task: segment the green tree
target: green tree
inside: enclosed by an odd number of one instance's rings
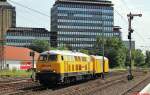
[[[50,49],[50,43],[49,45],[48,41],[42,40],[35,40],[30,44],[29,48],[40,53],[46,51]]]
[[[129,50],[127,48],[125,52],[126,52],[126,57],[125,66],[129,66],[130,64],[129,54]]]
[[[82,53],[89,54],[89,51],[85,49],[80,49],[81,54]]]
[[[126,59],[126,54],[125,50],[126,50],[125,46],[124,46],[122,41],[121,40],[121,39],[114,37],[110,38],[105,38],[104,42],[105,52],[105,56],[108,57],[110,63],[110,67],[112,68],[114,67],[119,67],[117,66],[122,67],[123,67]],[[102,46],[103,41],[102,43],[102,37],[98,36],[100,37],[97,37],[96,43],[93,50],[95,54],[96,53],[99,53],[97,54],[95,55],[102,55],[102,48],[101,50]]]
[[[64,46],[57,47],[58,50],[69,50],[66,44],[62,45]]]
[[[110,65],[109,63],[109,65],[111,68],[119,66],[119,63],[117,61],[117,51],[113,49],[112,50],[111,49],[107,55],[107,56],[109,60]]]
[[[134,66],[139,67],[144,67],[146,65],[145,62],[144,55],[141,50],[137,49],[138,50],[133,51],[134,55],[132,55],[132,59],[134,60]]]
[[[65,44],[65,46],[68,50],[72,50],[72,46],[68,45],[70,44]]]
[[[126,56],[125,50],[122,48],[116,50],[116,49],[112,47],[113,48],[108,50],[106,55],[108,58],[110,62],[110,66],[111,68],[118,67],[124,67],[125,66]]]
[[[146,55],[145,62],[147,67],[150,67],[150,51],[146,51]]]
[[[69,50],[68,46],[66,44],[64,45],[63,45],[59,47],[50,47],[50,50]]]
[[[103,40],[102,37],[101,36],[97,36],[96,41],[96,42],[93,47],[93,51],[92,49],[89,53],[95,55],[102,55],[102,49],[103,41],[104,41],[104,46],[106,43],[106,39]]]

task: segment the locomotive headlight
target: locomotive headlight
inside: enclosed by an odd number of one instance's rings
[[[54,69],[53,72],[56,72]]]

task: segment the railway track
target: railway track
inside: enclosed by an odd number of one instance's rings
[[[127,78],[126,79],[127,74],[123,74],[123,75],[116,76],[108,79],[107,80],[103,80],[99,79],[97,80],[91,81],[82,85],[83,84],[76,86],[75,86],[61,90],[62,91],[55,91],[49,94],[50,95],[93,95],[93,93],[97,92],[105,90],[103,89],[111,88],[112,86],[112,89],[114,85],[120,85],[128,83]],[[142,73],[140,74],[138,73],[133,75],[138,76],[136,75],[141,76],[144,74]],[[95,94],[98,95],[104,95],[102,94]],[[110,95],[114,95],[116,94],[112,94]],[[44,95],[46,95],[45,93]],[[105,95],[107,95],[106,93]]]
[[[26,80],[30,80],[30,78],[8,78],[10,77],[5,78],[7,77],[3,78],[0,77],[0,85],[3,83],[7,83],[19,81]]]
[[[20,80],[8,82],[2,82],[1,81],[0,86],[3,85],[15,84],[24,82],[28,82],[30,80],[22,79],[24,80]]]
[[[123,80],[125,79],[119,79],[121,78],[117,79],[116,79],[112,81],[108,81],[101,84],[101,87],[100,84],[96,84],[92,86],[91,85],[87,87],[80,89],[78,89],[78,91],[71,92],[64,94],[67,95],[76,95],[74,94],[78,95],[76,94],[87,95],[92,95],[92,93],[105,89],[108,87],[112,86],[113,84],[117,84],[125,81]]]
[[[19,82],[5,83],[4,82],[2,86],[0,83],[0,95],[93,95],[93,93],[104,90],[105,89],[114,85],[119,85],[123,83],[126,84],[127,80],[126,78],[127,74],[127,72],[125,71],[123,72],[116,72],[110,73],[106,75],[106,79],[104,80],[100,79],[92,80],[78,84],[71,85],[67,86],[48,88],[45,87],[40,85],[40,84],[29,81],[25,81],[23,80]],[[143,72],[141,71],[136,71],[134,75],[141,76],[143,76]],[[122,95],[126,95],[124,94],[119,94]],[[98,93],[97,95],[99,95]]]
[[[138,94],[143,88],[144,85],[146,86],[150,82],[150,73],[149,74],[147,74],[147,76],[144,77],[141,81],[140,81],[133,86],[128,88],[130,88],[125,91],[119,95],[131,95],[131,94],[134,94],[134,95],[140,95]],[[137,89],[138,87],[139,89]],[[137,89],[136,91],[135,89]],[[141,87],[142,86],[142,87]],[[140,87],[140,88],[139,87]],[[135,93],[135,94],[134,93]],[[146,95],[147,95],[147,94]]]
[[[69,87],[70,88],[63,88],[65,89],[58,91],[60,90],[57,90],[51,93],[50,95],[92,95],[92,93],[96,91],[101,90],[109,86],[117,83],[124,82],[123,76],[125,78],[127,75],[124,71],[124,73],[121,73],[121,75],[116,73],[116,76],[115,74],[111,74],[114,75],[114,76],[108,79],[106,80],[108,81],[100,79],[94,80],[81,84]]]
[[[58,95],[60,95],[65,92],[68,92],[74,89],[76,89],[76,86],[84,85],[82,86],[84,87],[88,86],[90,82],[99,82],[100,81],[98,78],[97,80],[93,80],[82,82],[77,83],[75,84],[71,84],[60,86],[49,88],[43,87],[43,86],[29,87],[24,89],[24,90],[26,93],[22,95],[39,95],[37,94],[42,95],[40,94],[45,95],[55,95],[56,94],[55,91],[57,92]],[[107,78],[111,76],[114,76],[112,77],[116,76],[120,76],[118,75],[123,74],[126,72],[117,72],[113,73],[110,73],[106,75]],[[58,92],[57,91],[61,90],[62,91]],[[47,94],[44,94],[45,93]]]
[[[38,84],[36,84],[31,81],[23,79],[24,80],[20,80],[13,82],[15,81],[6,83],[4,82],[5,83],[0,83],[0,95],[14,95],[19,94],[19,95],[25,91],[21,90],[28,87],[34,87]]]

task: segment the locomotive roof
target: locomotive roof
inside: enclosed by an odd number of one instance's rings
[[[97,56],[93,55],[91,56],[97,59],[103,59],[103,56]],[[104,57],[105,60],[108,60],[108,58]]]
[[[52,54],[53,55],[57,54],[64,55],[70,55],[77,56],[90,57],[88,55],[80,52],[76,52],[65,50],[49,50],[51,51],[46,51],[40,54],[43,55]]]

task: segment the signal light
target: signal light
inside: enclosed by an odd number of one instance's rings
[[[129,31],[128,38],[129,39],[131,39],[131,33]]]

